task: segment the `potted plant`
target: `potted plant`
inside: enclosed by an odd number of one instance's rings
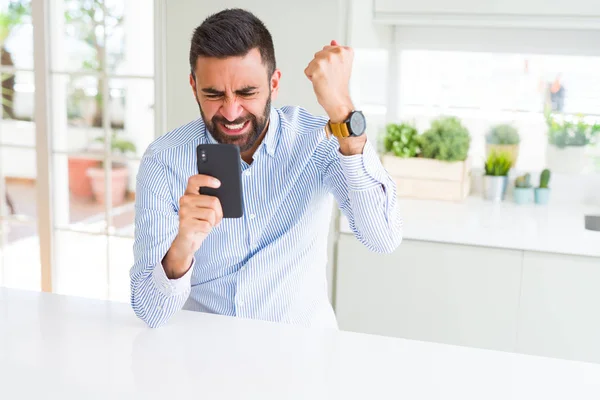
[[[578,115],[574,117],[570,117],[563,115],[546,112],[546,120],[548,128],[547,165],[554,170],[564,173],[580,173],[585,167],[585,146],[595,143],[600,133],[600,124],[596,123],[586,122],[586,118],[582,115]]]
[[[549,182],[551,173],[549,169],[544,169],[540,175],[540,181],[539,186],[535,190],[535,204],[547,204],[549,201],[550,193]]]
[[[117,162],[113,161],[111,164],[111,191],[112,205],[119,205],[123,203],[127,192],[128,184],[128,169],[126,164],[122,162]],[[95,198],[98,203],[104,204],[105,200],[105,178],[104,162],[98,166],[89,168],[87,172],[91,180],[92,190]],[[135,153],[137,147],[130,141],[118,138],[114,132],[111,141],[111,149],[113,153],[124,155],[128,153]],[[104,143],[104,136],[95,139],[96,142]]]
[[[386,152],[391,152],[394,156],[402,158],[415,157],[420,153],[418,132],[414,125],[407,123],[401,123],[399,124],[388,124],[386,127],[386,134],[384,138],[384,148]]]
[[[520,204],[527,204],[533,202],[533,195],[534,191],[530,182],[530,175],[528,172],[527,174],[517,177],[515,181],[514,195],[514,199],[515,203]]]
[[[407,124],[389,125],[386,134],[384,141],[387,153],[382,157],[382,161],[388,172],[396,181],[400,197],[454,201],[463,200],[468,194],[470,190],[470,162],[468,155],[471,139],[468,131],[456,117],[440,117],[432,122],[430,129],[419,135],[413,126]]]
[[[498,202],[504,200],[506,192],[509,171],[512,166],[512,157],[510,153],[494,151],[488,156],[485,166],[485,174],[483,178],[484,198],[487,200]]]
[[[491,127],[491,128],[486,136],[486,156],[490,155],[492,151],[504,151],[509,153],[512,157],[513,161],[513,165],[515,165],[517,161],[519,152],[520,136],[517,130],[514,126],[507,124],[501,124]]]
[[[435,159],[442,161],[450,162],[463,161],[467,159],[471,141],[470,134],[457,117],[442,117],[433,121],[429,130],[425,131],[420,139],[421,151],[424,158]]]

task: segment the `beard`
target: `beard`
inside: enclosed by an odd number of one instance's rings
[[[229,121],[221,116],[216,115],[209,121],[205,116],[200,105],[200,102],[196,99],[206,128],[218,143],[238,145],[241,153],[251,149],[260,137],[269,121],[271,102],[271,97],[270,93],[265,106],[262,115],[257,116],[253,114],[237,118],[233,121]],[[234,125],[246,123],[249,120],[249,131],[240,135],[228,135],[221,130],[220,123]]]

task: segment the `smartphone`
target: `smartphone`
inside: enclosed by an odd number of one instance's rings
[[[238,146],[229,144],[201,144],[197,146],[197,159],[198,173],[216,178],[222,183],[218,189],[205,187],[200,188],[200,194],[210,195],[219,198],[223,212],[223,218],[239,218],[243,216],[243,198],[241,176],[241,158]]]

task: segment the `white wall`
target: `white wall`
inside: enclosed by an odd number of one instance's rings
[[[334,39],[345,42],[346,17],[346,0],[307,0],[293,3],[293,7],[287,6],[282,2],[274,3],[268,0],[256,0],[250,1],[234,0],[216,1],[204,0],[191,2],[184,0],[170,0],[167,5],[166,20],[166,69],[167,129],[173,129],[199,116],[199,110],[189,85],[189,53],[190,41],[193,31],[207,16],[226,8],[239,7],[247,9],[257,15],[266,25],[272,34],[275,48],[277,65],[282,72],[281,88],[275,106],[288,105],[300,105],[312,112],[322,114],[322,109],[316,101],[311,83],[305,76],[303,71],[317,51]]]

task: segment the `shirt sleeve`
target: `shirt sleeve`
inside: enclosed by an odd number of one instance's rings
[[[149,327],[157,327],[166,323],[173,314],[183,308],[191,290],[191,277],[194,262],[184,276],[175,280],[168,279],[162,265],[162,261],[178,232],[179,222],[177,209],[171,198],[164,166],[156,158],[144,156],[137,175],[135,209],[134,264],[130,271],[131,295],[131,305],[136,315],[144,321]]]
[[[403,222],[398,207],[396,185],[383,166],[371,142],[367,140],[362,154],[346,156],[340,152],[338,139],[333,137],[329,139],[324,139],[318,155],[323,173],[323,180],[329,191],[334,195],[342,212],[348,220],[349,225],[356,238],[371,250],[380,253],[391,253],[401,244]]]

